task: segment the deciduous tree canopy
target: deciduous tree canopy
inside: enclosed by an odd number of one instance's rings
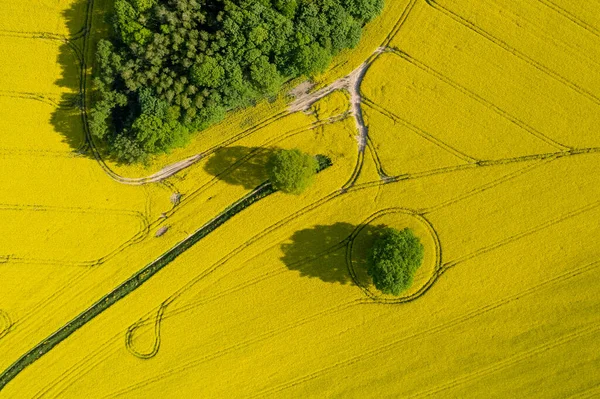
[[[368,274],[372,277],[374,285],[382,292],[388,294],[398,295],[412,284],[415,273],[420,266],[423,260],[424,248],[418,237],[416,237],[411,229],[406,228],[401,231],[391,228],[387,228],[382,235],[376,241],[370,252],[368,259]]]
[[[355,47],[360,38],[362,26],[382,10],[384,0],[115,0],[114,13],[115,37],[98,43],[95,84],[98,94],[90,114],[90,127],[92,134],[106,141],[112,154],[124,161],[131,162],[150,154],[166,151],[187,142],[190,132],[200,130],[222,119],[227,110],[247,106],[266,96],[274,95],[285,80],[302,75],[310,76],[324,71],[334,55],[343,49]]]
[[[297,149],[291,150],[280,150],[276,152],[271,156],[266,165],[269,178],[275,188],[287,193],[298,194],[302,193],[313,181],[315,175],[319,167],[319,163],[316,157],[303,153]]]

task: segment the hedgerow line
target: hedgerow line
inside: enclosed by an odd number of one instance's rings
[[[214,230],[219,227],[235,215],[245,209],[253,203],[275,192],[275,188],[267,181],[259,186],[254,190],[229,206],[221,213],[198,229],[189,237],[181,241],[157,259],[136,273],[112,291],[104,296],[87,309],[26,353],[0,374],[0,391],[25,368],[37,360],[88,322],[139,287],[184,252]],[[319,160],[319,172],[331,165],[331,160],[322,156]]]
[[[77,316],[43,341],[27,352],[0,375],[0,390],[27,366],[31,364],[99,314],[127,295],[146,281],[192,245],[219,225],[227,220],[223,216],[234,216],[227,213],[243,205],[247,206],[251,203],[271,193],[269,190],[273,190],[271,184],[263,184],[228,208],[216,218],[211,222],[201,227],[196,233],[177,244],[163,255],[135,274],[108,294],[104,296],[89,308]]]

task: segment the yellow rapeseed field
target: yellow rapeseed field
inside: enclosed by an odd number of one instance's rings
[[[70,37],[78,34],[83,29],[84,25],[87,2],[80,0],[22,0],[18,1],[6,0],[0,0],[0,32],[5,35],[22,36],[55,36]]]
[[[95,30],[105,22],[101,12],[92,15],[90,31],[67,44],[51,34],[41,37],[21,32],[49,32],[67,37],[77,34],[89,16],[85,2],[42,2],[50,14],[46,19],[34,1],[17,3],[0,0],[0,202],[4,233],[0,239],[0,374],[33,348],[96,303],[112,300],[107,294],[199,229],[267,179],[263,165],[276,147],[329,156],[334,164],[317,175],[314,185],[298,197],[276,192],[254,203],[205,236],[145,282],[24,368],[0,392],[0,398],[355,397],[544,397],[591,397],[600,394],[600,222],[600,77],[597,71],[600,3],[559,0],[425,0],[387,1],[383,15],[367,26],[358,49],[341,53],[328,72],[315,79],[314,98],[303,110],[292,112],[289,94],[238,112],[194,138],[189,146],[155,158],[150,165],[124,166],[96,157],[85,135],[79,79],[88,79]],[[365,271],[367,250],[382,227],[411,228],[424,244],[425,257],[412,286],[398,297],[379,293]],[[186,159],[191,161],[175,173],[167,173],[169,166]]]

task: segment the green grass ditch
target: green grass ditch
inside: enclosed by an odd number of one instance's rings
[[[232,204],[210,221],[205,224],[184,240],[180,242],[117,287],[112,291],[104,296],[90,307],[31,349],[0,374],[0,391],[23,370],[41,357],[80,328],[142,285],[158,272],[168,265],[180,255],[237,214],[256,202],[272,194],[277,191],[270,182],[266,181],[237,201]],[[331,159],[323,155],[316,155],[319,165],[317,173],[333,165]]]

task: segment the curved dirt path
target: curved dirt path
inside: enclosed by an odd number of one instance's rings
[[[360,92],[360,86],[367,70],[379,55],[385,51],[385,47],[378,47],[371,55],[368,60],[363,63],[357,68],[349,74],[337,80],[328,86],[313,93],[306,93],[298,95],[295,101],[291,103],[288,109],[290,113],[302,111],[306,113],[314,103],[337,90],[343,89],[347,90],[350,95],[351,113],[354,117],[358,133],[357,139],[359,147],[359,152],[364,152],[367,144],[368,136],[368,129],[365,124],[362,113],[362,98]]]
[[[385,48],[380,47],[371,54],[370,58],[349,74],[337,80],[328,86],[313,93],[304,93],[296,94],[296,99],[288,106],[288,114],[292,114],[296,112],[306,112],[314,103],[330,94],[336,90],[345,89],[350,93],[351,112],[354,116],[358,132],[357,139],[359,147],[359,153],[364,153],[367,144],[368,136],[368,130],[364,122],[361,109],[362,99],[360,93],[360,86],[367,69],[377,57],[377,56],[385,51]],[[204,152],[189,157],[177,162],[167,165],[160,170],[148,176],[136,178],[129,178],[121,176],[112,170],[104,161],[92,142],[91,146],[95,157],[109,176],[114,180],[124,184],[133,185],[142,185],[152,183],[159,182],[191,166],[216,151],[220,147],[216,147]],[[89,141],[94,140],[89,136]]]

